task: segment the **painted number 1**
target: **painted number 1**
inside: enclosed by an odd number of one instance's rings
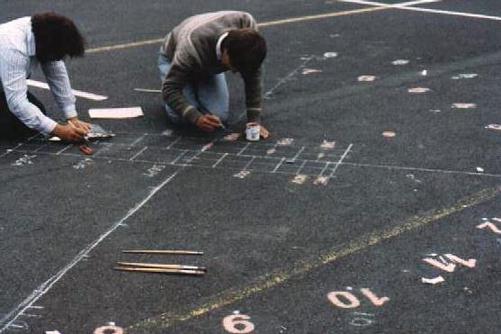
[[[246,315],[240,314],[236,314],[228,316],[223,319],[223,326],[226,331],[230,333],[237,334],[245,334],[254,332],[255,327],[253,323],[249,321],[250,317]]]

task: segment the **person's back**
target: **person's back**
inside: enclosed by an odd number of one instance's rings
[[[163,95],[168,118],[175,123],[190,122],[205,131],[213,131],[228,119],[229,109],[228,93],[223,72],[230,70],[241,73],[245,83],[247,113],[249,122],[259,122],[262,100],[262,89],[261,66],[266,54],[266,44],[263,37],[258,33],[256,21],[249,13],[236,11],[221,11],[192,16],[184,20],[167,35],[160,50],[159,67],[163,85]],[[187,91],[183,93],[185,86]]]

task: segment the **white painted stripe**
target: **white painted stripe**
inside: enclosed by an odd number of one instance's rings
[[[91,100],[98,101],[102,101],[108,99],[108,97],[106,96],[98,95],[77,90],[72,90],[73,94],[76,96]],[[27,79],[27,84],[30,86],[45,89],[50,89],[49,85],[46,83],[41,82],[29,79]]]
[[[384,8],[392,8],[405,7],[423,4],[438,2],[442,1],[440,0],[421,0],[411,1],[393,4],[389,4],[380,2],[361,0],[338,0],[341,2],[354,3],[364,5],[376,6]]]
[[[263,22],[256,25],[260,28],[278,25],[300,22],[329,18],[341,16],[358,14],[387,9],[383,7],[378,8],[367,8],[359,9],[337,12],[333,12],[315,15],[309,15],[300,17],[296,17],[271,21]],[[123,49],[144,46],[154,44],[159,44],[163,42],[165,38],[155,38],[157,39],[152,39],[127,43],[120,44],[87,49],[86,53],[90,54]]]
[[[412,2],[390,5],[378,2],[367,1],[359,0],[341,0],[339,1],[346,2],[367,5],[377,6],[379,8],[383,7],[386,8],[392,8],[413,11],[431,13],[448,15],[465,17],[501,21],[501,17],[497,16],[493,16],[485,15],[463,12],[451,11],[435,9],[415,7],[410,7]],[[418,1],[414,1],[413,0],[414,4],[419,4]]]
[[[74,267],[105,239],[129,218],[144,206],[149,200],[178,174],[179,170],[178,170],[165,179],[164,181],[150,191],[148,195],[131,209],[127,213],[124,217],[113,224],[110,229],[109,229],[90,244],[79,252],[72,260],[57,273],[44,282],[36,289],[22,302],[16,307],[4,316],[0,321],[0,326],[4,326],[0,330],[0,334],[13,325],[17,318],[29,308],[33,308],[33,304],[35,303],[51,289],[66,273]]]

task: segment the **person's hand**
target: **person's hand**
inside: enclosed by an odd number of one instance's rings
[[[80,120],[76,117],[68,119],[68,124],[73,127],[76,128],[84,130],[86,133],[90,131],[91,127],[91,124],[88,123]]]
[[[269,138],[270,136],[270,132],[262,125],[260,125],[260,137],[265,140]]]
[[[88,133],[83,129],[70,124],[65,125],[57,124],[51,134],[60,138],[61,140],[71,142],[80,142],[84,140],[84,136]]]
[[[209,114],[207,114],[199,117],[196,122],[196,126],[203,131],[208,132],[212,132],[218,128],[222,127],[222,124],[220,120],[217,116]]]

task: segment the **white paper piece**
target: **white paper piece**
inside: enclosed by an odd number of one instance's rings
[[[72,90],[73,94],[76,96],[96,101],[102,101],[108,99],[108,97],[106,96],[99,95],[85,92],[77,90]],[[34,87],[45,89],[50,89],[49,85],[45,83],[29,79],[27,79],[27,85]]]
[[[92,118],[121,119],[139,117],[144,115],[141,107],[130,107],[128,108],[119,108],[97,109],[89,109],[89,116]]]
[[[423,76],[427,76],[428,72],[427,70],[424,70],[419,73]]]
[[[422,283],[435,285],[436,284],[444,282],[446,280],[441,276],[440,276],[430,279],[422,277],[421,280]]]
[[[481,167],[476,167],[477,172],[483,173],[484,171],[485,170]]]
[[[51,137],[47,140],[54,142],[60,142],[61,140],[62,139],[56,136],[53,136]]]
[[[490,124],[484,127],[487,129],[496,130],[498,131],[501,131],[501,124]]]

